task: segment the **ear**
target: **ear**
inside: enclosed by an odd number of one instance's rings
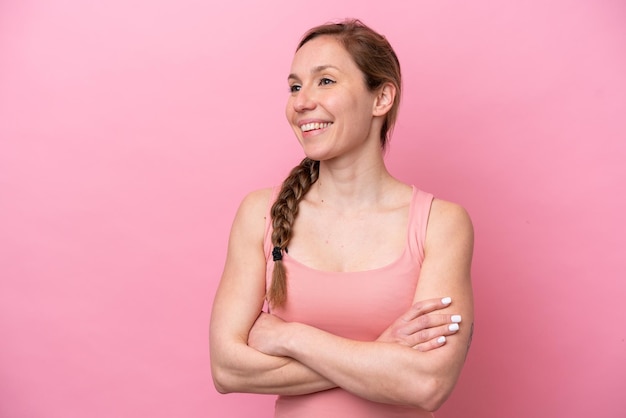
[[[391,83],[387,82],[380,87],[377,95],[374,102],[373,115],[376,116],[382,116],[386,114],[393,106],[396,94],[396,87]]]

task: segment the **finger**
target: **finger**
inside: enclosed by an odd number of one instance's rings
[[[443,325],[461,322],[461,315],[439,314],[429,314],[420,316],[408,322],[402,327],[402,331],[406,334],[413,334],[429,328],[434,328]]]
[[[452,335],[456,333],[460,329],[460,325],[457,323],[453,323],[431,328],[425,329],[414,334],[406,337],[407,346],[408,345],[415,347],[423,344],[431,344],[439,338]]]
[[[410,321],[420,316],[434,311],[440,309],[447,307],[451,304],[451,297],[445,297],[443,298],[436,298],[415,302],[411,307],[402,317],[406,321]]]
[[[423,352],[430,351],[437,348],[441,347],[446,344],[447,340],[448,339],[444,336],[440,336],[440,337],[435,338],[426,342],[419,344],[413,347],[415,349],[418,351]]]

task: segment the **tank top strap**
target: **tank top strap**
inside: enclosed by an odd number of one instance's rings
[[[424,246],[426,238],[426,231],[432,202],[435,197],[431,194],[423,191],[413,186],[413,192],[409,217],[409,226],[408,230],[409,244],[410,251],[413,258],[418,260],[421,267],[425,253]]]

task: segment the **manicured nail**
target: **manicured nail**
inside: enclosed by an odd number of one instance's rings
[[[462,319],[461,316],[462,315],[452,315],[451,317],[451,321],[454,323],[460,323]]]
[[[441,344],[445,343],[446,339],[445,336],[442,336],[437,339],[437,343]]]
[[[441,302],[443,303],[441,304],[447,305],[451,303],[451,298],[449,297],[444,297],[445,298],[442,298]]]
[[[458,323],[452,323],[454,324],[450,324],[448,328],[449,328],[449,331],[454,332],[459,330],[459,326]]]

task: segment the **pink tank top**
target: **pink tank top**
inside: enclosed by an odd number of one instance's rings
[[[410,207],[406,246],[401,256],[389,265],[372,270],[355,272],[330,272],[317,270],[304,265],[290,257],[288,253],[283,253],[283,262],[287,272],[288,291],[286,305],[273,309],[272,313],[287,321],[305,323],[339,336],[362,341],[373,341],[396,319],[411,306],[424,256],[424,245],[427,223],[433,196],[414,187]],[[309,418],[347,418],[432,417],[432,414],[418,409],[372,402],[356,396],[342,389],[338,388],[311,394],[296,396],[279,396],[276,401],[275,418]],[[273,267],[271,235],[272,231],[268,207],[264,247],[267,264],[266,276],[267,288],[271,282]],[[270,200],[270,208],[276,198],[280,188],[276,186]]]

